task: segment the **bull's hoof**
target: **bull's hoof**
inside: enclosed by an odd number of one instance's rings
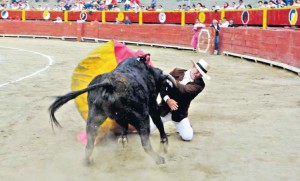
[[[167,147],[168,149],[168,145],[164,143],[161,143],[160,146],[160,152],[162,152],[166,154],[168,151]]]
[[[93,159],[90,159],[86,158],[85,161],[85,165],[88,166],[92,166],[94,163]]]
[[[118,144],[122,143],[123,148],[127,147],[128,143],[128,140],[126,136],[122,136],[118,138]]]
[[[161,142],[160,147],[160,152],[167,153],[168,152],[167,147],[168,149],[168,139],[166,138],[161,139],[161,140],[160,144]]]
[[[163,157],[159,156],[158,156],[156,160],[156,164],[158,165],[163,164],[165,164],[165,159]]]

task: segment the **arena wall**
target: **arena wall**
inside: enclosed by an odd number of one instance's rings
[[[300,31],[295,30],[291,29],[285,29],[283,28],[263,30],[258,28],[251,28],[248,27],[244,28],[223,28],[221,31],[220,42],[221,52],[232,52],[238,54],[261,58],[278,62],[286,64],[292,66],[300,68]]]
[[[165,45],[171,47],[184,47],[192,49],[190,44],[193,33],[192,26],[167,25],[161,24],[150,24],[142,25],[134,24],[130,25],[93,22],[78,23],[74,22],[54,23],[50,21],[0,21],[0,33],[2,36],[15,35],[65,37],[72,37],[79,41],[86,39],[100,39],[105,40],[115,39],[121,41],[125,41],[145,43],[152,45]],[[221,29],[220,38],[220,53],[224,52],[228,52],[262,58],[286,64],[295,67],[300,68],[300,31],[292,29],[271,29],[263,30],[259,28],[241,27],[237,28],[225,28]],[[200,37],[200,46],[208,53],[213,53],[214,31],[210,28],[203,28],[207,35]]]

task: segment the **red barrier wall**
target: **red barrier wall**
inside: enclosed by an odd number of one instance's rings
[[[38,35],[59,36],[77,36],[77,23],[57,23],[41,21],[32,22],[28,21],[27,22],[15,21],[1,21],[0,24],[0,34],[9,34],[30,35]]]
[[[227,51],[240,54],[253,56],[283,63],[296,67],[300,68],[300,31],[285,29],[273,29],[263,30],[256,28],[222,28],[220,34],[220,43],[221,51]]]
[[[42,21],[28,21],[24,22],[18,21],[0,21],[0,34],[36,35],[53,36],[70,36],[77,37],[78,41],[83,37],[89,38],[110,39],[114,39],[122,41],[129,41],[150,43],[157,44],[191,47],[190,43],[193,33],[192,26],[164,25],[165,24],[147,25],[142,25],[134,24],[130,25],[118,24],[103,24],[98,22],[78,23],[71,22],[63,23],[57,23]],[[225,51],[258,57],[276,61],[300,68],[300,31],[288,29],[272,29],[264,30],[257,28],[222,28],[220,35],[220,52]],[[202,35],[201,42],[201,48],[209,47],[208,52],[209,53],[213,52],[214,33],[211,28],[205,28],[207,33]],[[212,37],[210,40],[206,34],[208,33]]]
[[[103,24],[98,22],[76,23],[72,22],[62,23],[54,23],[50,21],[28,21],[24,22],[18,21],[0,21],[0,34],[34,35],[57,36],[75,36],[79,41],[83,37],[105,39],[114,39],[124,41],[130,41],[150,43],[157,44],[191,47],[190,43],[192,38],[193,34],[192,26],[184,26],[158,24],[154,25],[143,25],[143,26],[136,24],[127,25],[121,24],[113,24],[107,23]],[[212,34],[212,29],[208,28],[209,33]],[[211,42],[204,42],[204,44],[212,43],[213,39],[211,39]],[[214,48],[210,47],[209,52]]]

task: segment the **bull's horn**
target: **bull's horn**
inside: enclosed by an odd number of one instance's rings
[[[177,87],[177,83],[175,79],[171,74],[167,73],[164,72],[164,75],[166,75],[168,80],[170,80],[173,84],[176,88]]]

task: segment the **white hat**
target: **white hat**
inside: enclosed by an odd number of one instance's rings
[[[193,62],[198,71],[200,72],[205,79],[210,80],[211,78],[211,77],[207,75],[207,72],[209,69],[210,68],[207,62],[202,59],[200,59],[197,63]]]

